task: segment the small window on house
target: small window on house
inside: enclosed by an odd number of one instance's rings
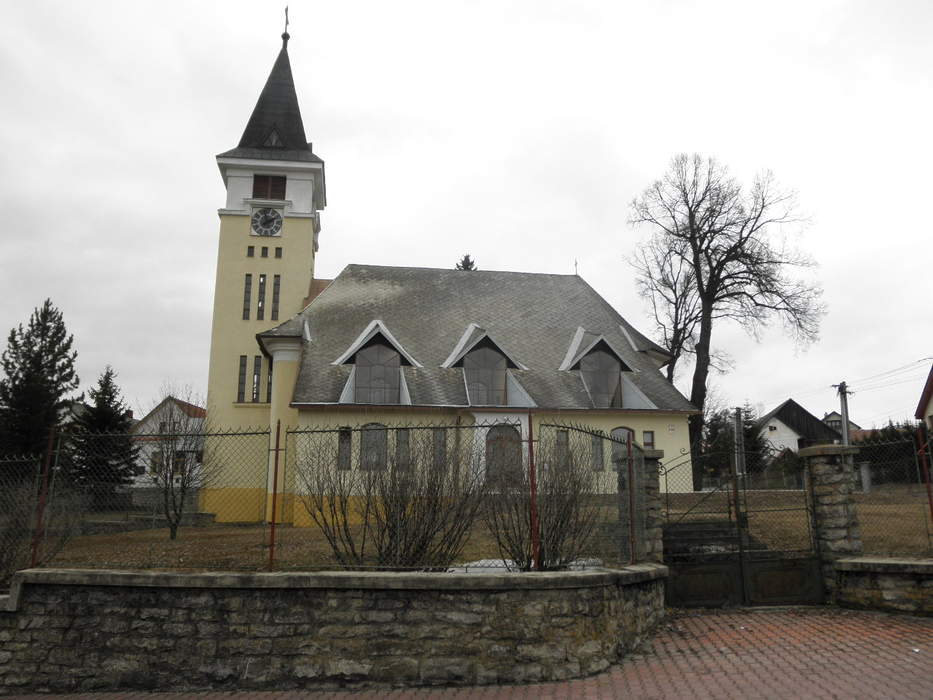
[[[242,320],[249,320],[250,316],[250,301],[251,297],[252,275],[246,273],[244,283],[244,292],[243,303]]]
[[[247,368],[247,356],[242,354],[239,358],[238,380],[237,389],[237,402],[242,403],[245,399],[246,378]]]
[[[406,428],[400,428],[395,430],[395,465],[397,469],[404,470],[409,469],[411,464],[410,447],[410,430]]]
[[[489,344],[473,349],[463,357],[463,369],[471,405],[507,405],[506,387],[507,383],[507,361],[504,355]]]
[[[286,176],[254,175],[253,188],[253,198],[259,199],[280,200],[285,200],[286,184]]]
[[[261,368],[262,357],[257,354],[254,358],[252,380],[252,388],[251,401],[258,404],[260,396]]]
[[[167,425],[166,421],[160,421],[159,424],[158,431],[160,434],[166,432]]]
[[[268,256],[268,252],[269,250],[267,246],[262,246],[261,249],[260,253],[260,257],[265,258],[269,257]]]
[[[447,437],[447,430],[443,428],[434,428],[432,432],[433,456],[433,468],[438,471],[442,471],[446,469],[447,465],[447,455],[446,451]]]
[[[604,471],[604,437],[597,434],[591,434],[591,459],[593,471]]]
[[[266,274],[260,274],[259,278],[257,300],[257,314],[256,316],[257,320],[264,320],[264,308],[266,285]]]
[[[356,403],[383,404],[398,404],[400,400],[400,355],[393,347],[377,340],[358,351],[355,356],[355,375],[354,398]]]
[[[274,254],[275,258],[282,258],[282,253],[283,251],[282,247],[275,247],[275,252]]]
[[[773,425],[769,425],[768,428],[769,431],[777,431],[777,426]]]
[[[643,432],[642,446],[646,449],[655,449],[655,435],[654,431],[647,430]]]
[[[377,470],[386,468],[387,456],[387,430],[384,425],[377,423],[370,423],[363,426],[361,431],[360,466],[363,470]]]
[[[247,250],[246,255],[250,258],[254,257],[255,250],[254,246],[247,246]]]
[[[622,408],[621,373],[621,362],[609,352],[596,348],[580,360],[579,365],[583,379],[596,408]]]
[[[273,280],[272,302],[271,313],[271,320],[278,320],[279,316],[279,303],[280,297],[281,275],[274,275]]]
[[[349,470],[351,466],[352,438],[352,429],[348,427],[341,427],[338,432],[337,468],[341,470]]]

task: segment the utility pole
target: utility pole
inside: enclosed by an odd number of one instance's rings
[[[847,398],[849,393],[846,382],[842,380],[839,384],[833,385],[837,390],[840,400],[840,410],[842,421],[842,444],[846,446],[850,445],[849,430],[849,424]]]

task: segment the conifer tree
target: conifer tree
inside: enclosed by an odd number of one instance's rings
[[[130,483],[134,471],[139,450],[131,437],[132,420],[131,415],[120,395],[119,389],[115,382],[115,373],[109,365],[100,377],[95,388],[89,390],[90,404],[76,415],[69,442],[71,459],[69,466],[75,485],[93,496],[94,507],[103,508],[113,504],[117,487]]]
[[[10,331],[6,348],[0,357],[0,368],[3,376],[0,380],[0,454],[14,455],[39,454],[44,453],[50,428],[55,425],[62,409],[67,405],[68,395],[78,387],[79,380],[74,368],[76,352],[73,348],[73,336],[67,333],[61,312],[48,298],[40,308],[35,309],[25,329],[21,324]]]
[[[470,271],[475,271],[476,269],[475,261],[471,258],[469,254],[465,254],[461,260],[455,265],[455,270]]]

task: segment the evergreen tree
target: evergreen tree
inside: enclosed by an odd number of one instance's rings
[[[49,431],[56,423],[61,410],[66,406],[68,395],[78,387],[79,380],[74,368],[76,352],[73,348],[73,336],[67,333],[61,312],[47,299],[41,307],[34,310],[25,329],[20,325],[10,331],[7,347],[0,358],[0,365],[3,375],[0,379],[0,454],[42,454],[45,450]]]
[[[455,265],[455,270],[471,271],[475,271],[476,269],[475,261],[471,258],[469,254],[465,254],[461,260]]]
[[[134,471],[139,450],[130,433],[132,426],[131,414],[121,398],[119,389],[115,382],[115,373],[109,365],[100,377],[96,387],[89,390],[90,404],[86,409],[77,414],[69,441],[71,459],[68,466],[75,484],[92,495],[95,507],[104,508],[114,505],[117,487],[130,483]]]

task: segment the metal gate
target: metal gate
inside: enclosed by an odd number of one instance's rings
[[[819,557],[813,535],[811,506],[801,472],[781,471],[782,480],[776,478],[772,465],[786,469],[775,454],[747,454],[738,450],[731,452],[715,452],[692,458],[687,455],[663,468],[661,474],[662,504],[664,511],[664,560],[671,570],[667,586],[667,604],[675,607],[741,605],[819,604],[823,602],[823,589]],[[696,480],[704,481],[699,490],[684,488]]]

